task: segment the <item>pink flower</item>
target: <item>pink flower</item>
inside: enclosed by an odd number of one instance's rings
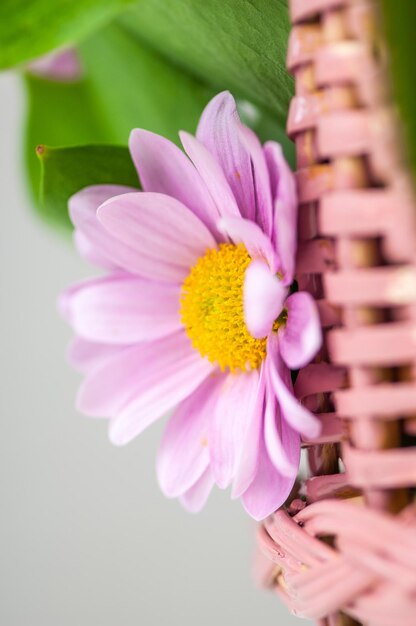
[[[133,130],[129,146],[144,189],[143,193],[117,186],[86,187],[69,200],[79,251],[110,274],[70,288],[61,298],[61,308],[77,334],[69,357],[86,374],[78,396],[78,408],[86,415],[108,417],[110,440],[117,445],[124,445],[173,408],[157,458],[157,472],[162,491],[169,497],[179,497],[184,506],[195,512],[203,506],[215,482],[222,489],[232,484],[232,497],[240,497],[247,511],[256,519],[264,518],[283,503],[293,487],[299,464],[301,433],[311,438],[319,433],[319,422],[294,398],[289,368],[300,368],[313,358],[321,343],[319,320],[313,300],[307,293],[288,293],[294,277],[297,207],[294,180],[278,144],[269,141],[263,148],[253,132],[240,123],[233,97],[227,91],[215,97],[204,110],[195,137],[183,132],[179,135],[188,157],[170,141],[144,130]]]
[[[48,80],[60,82],[71,82],[81,80],[83,72],[80,59],[75,49],[71,48],[57,50],[36,59],[27,64],[27,69],[32,73]]]

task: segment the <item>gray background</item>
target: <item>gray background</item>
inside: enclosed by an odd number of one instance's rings
[[[182,626],[226,625],[231,626],[273,625],[290,626],[298,623],[272,594],[256,589],[250,577],[255,525],[247,517],[239,503],[230,501],[228,493],[216,491],[203,512],[197,516],[185,513],[177,502],[164,499],[157,486],[154,469],[155,452],[163,424],[153,427],[125,448],[113,448],[108,441],[105,422],[84,419],[72,408],[79,378],[66,363],[63,355],[71,333],[56,313],[56,295],[66,286],[91,272],[79,259],[68,241],[48,229],[32,214],[21,169],[21,130],[24,112],[24,97],[18,77],[8,73],[0,76],[1,309],[1,383],[0,402],[2,421],[0,444],[0,569],[1,581],[0,626],[148,626],[168,624]]]

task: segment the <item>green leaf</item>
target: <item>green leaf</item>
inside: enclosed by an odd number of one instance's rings
[[[35,205],[42,214],[43,208],[39,203],[40,171],[39,161],[36,157],[35,149],[37,145],[42,144],[59,146],[104,143],[111,143],[113,139],[112,132],[98,119],[90,98],[89,88],[86,80],[76,83],[50,82],[34,76],[25,75],[25,85],[28,99],[26,129],[24,136],[24,150],[29,186]]]
[[[129,9],[120,17],[123,24],[154,48],[164,54],[166,58],[176,63],[217,90],[230,89],[236,96],[248,99],[278,117],[281,124],[286,118],[290,99],[293,94],[293,78],[287,73],[285,62],[289,24],[286,0],[148,0]]]
[[[86,37],[92,32],[112,19],[133,0],[1,0],[0,7],[0,68],[10,67],[32,59],[58,47],[74,43]]]
[[[36,151],[41,163],[41,199],[44,217],[57,225],[68,227],[70,223],[67,206],[69,198],[75,193],[86,186],[97,184],[116,184],[139,187],[138,177],[127,148],[116,146],[91,146],[60,148],[51,148],[41,145]]]
[[[143,43],[142,39],[119,23],[114,23],[97,32],[79,46],[85,69],[85,78],[79,83],[55,83],[31,76],[26,77],[29,100],[29,115],[26,136],[26,153],[31,186],[36,200],[39,195],[39,167],[34,150],[38,143],[57,146],[105,143],[126,144],[132,127],[143,127],[163,135],[178,143],[178,130],[183,129],[194,133],[203,108],[217,90],[175,64]],[[276,112],[272,114],[251,103],[240,101],[244,121],[256,131],[262,140],[274,139],[282,143],[287,159],[293,164],[294,156],[293,144],[288,140]],[[42,214],[49,218],[53,212],[52,204],[42,205],[38,208]],[[58,211],[58,216],[62,216],[62,206]]]
[[[194,132],[200,115],[204,107],[215,93],[211,87],[205,85],[166,60],[158,53],[148,48],[135,36],[120,25],[113,23],[91,37],[80,46],[80,53],[86,69],[93,106],[106,128],[111,128],[113,141],[127,143],[130,132],[134,127],[143,127],[178,142],[178,131],[182,129]]]
[[[40,167],[34,150],[38,144],[61,146],[104,143],[109,144],[127,144],[130,131],[135,127],[143,127],[168,137],[178,143],[178,131],[182,128],[194,133],[200,113],[215,92],[166,62],[160,55],[145,48],[140,41],[119,25],[113,24],[96,34],[81,47],[86,71],[83,79],[79,82],[66,83],[50,81],[28,74],[24,77],[28,98],[28,113],[25,136],[25,156],[30,189],[35,204],[42,215],[46,210],[39,202]]]
[[[384,31],[388,45],[393,93],[396,102],[403,127],[403,133],[410,165],[414,176],[416,175],[416,91],[415,87],[416,77],[416,68],[414,60],[415,44],[416,4],[414,0],[405,2],[396,3],[389,0],[381,0],[382,20]]]

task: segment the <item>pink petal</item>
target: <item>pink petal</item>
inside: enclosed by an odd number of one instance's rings
[[[235,244],[243,243],[252,257],[265,259],[268,263],[272,271],[276,273],[278,266],[278,261],[276,253],[270,240],[256,223],[246,219],[235,217],[223,217],[218,224],[219,229],[230,237]]]
[[[136,129],[131,132],[129,144],[131,154],[139,175],[143,189],[147,192],[159,192],[177,199],[194,212],[207,227],[215,234],[216,230],[216,225],[219,215],[218,211],[195,167],[180,149],[170,141],[158,135],[142,129]]]
[[[209,465],[208,440],[208,434],[209,424],[217,396],[218,386],[224,376],[219,375],[208,377],[176,410],[169,420],[160,445],[157,461],[157,471],[159,483],[164,494],[168,497],[177,497],[192,487],[199,479]]]
[[[220,216],[225,215],[241,216],[237,204],[235,198],[227,181],[224,173],[220,165],[206,147],[194,137],[188,133],[181,131],[180,136],[184,149],[194,164],[199,174],[204,182]]]
[[[208,229],[193,212],[175,199],[163,194],[139,192],[113,198],[101,205],[98,211],[98,218],[107,230],[123,245],[135,251],[135,273],[153,280],[182,282],[189,272],[190,268],[200,256],[204,255],[207,249],[216,247],[216,243]]]
[[[57,301],[57,305],[58,311],[60,315],[68,324],[72,325],[72,311],[70,305],[72,298],[79,288],[79,283],[71,286],[59,294]]]
[[[233,499],[241,496],[249,486],[253,480],[257,472],[259,449],[259,443],[262,432],[265,400],[265,387],[266,379],[264,361],[259,369],[259,382],[256,395],[255,406],[251,418],[248,423],[244,438],[241,445],[240,461],[236,469],[233,483],[231,496]]]
[[[81,238],[81,244],[80,253],[87,253],[87,260],[98,263],[105,268],[122,267],[129,270],[136,267],[134,251],[119,243],[103,226],[97,218],[97,211],[99,206],[110,198],[137,190],[127,187],[111,185],[96,185],[84,189],[72,196],[69,201],[69,211],[71,219]],[[77,235],[77,242],[79,245],[79,235]]]
[[[319,314],[315,301],[309,293],[303,292],[297,292],[288,297],[285,304],[288,311],[287,321],[284,327],[279,330],[279,341],[280,353],[283,359],[290,369],[298,369],[303,367],[311,361],[317,353],[321,346],[322,342],[322,335]]]
[[[269,337],[268,342],[266,362],[267,362],[269,380],[277,398],[282,416],[294,430],[307,437],[312,438],[319,436],[321,425],[318,419],[304,407],[300,404],[293,394],[293,388],[289,370],[283,362],[279,352],[279,347],[278,336],[273,332]]]
[[[214,480],[209,466],[198,481],[186,492],[180,497],[180,502],[188,512],[197,513],[204,507],[214,485]]]
[[[284,276],[284,283],[289,286],[293,281],[295,269],[295,260],[297,244],[297,206],[298,202],[294,176],[285,159],[280,145],[274,142],[266,142],[264,149],[270,175],[274,205],[274,237]]]
[[[281,280],[274,274],[270,270],[269,266],[263,260],[257,259],[250,263],[245,272],[243,298],[244,296],[244,314],[247,327],[252,336],[256,338],[264,338],[271,332],[274,322],[281,312],[287,292],[287,288],[283,286]]]
[[[27,64],[27,68],[30,72],[47,80],[67,82],[77,81],[82,78],[83,71],[79,57],[75,49],[69,48],[67,49],[57,50],[36,59]]]
[[[109,434],[112,442],[116,445],[124,445],[138,435],[153,422],[183,401],[213,372],[214,366],[201,356],[192,348],[189,340],[185,333],[176,333],[175,335],[144,345],[149,347],[145,357],[141,354],[140,360],[132,372],[131,382],[127,397],[120,394],[124,404],[120,405],[120,397],[114,407],[117,411],[117,417],[111,422]]]
[[[209,446],[211,465],[216,483],[221,488],[226,488],[232,481],[243,460],[244,451],[243,446],[247,438],[247,432],[251,425],[251,420],[258,420],[258,407],[256,403],[259,385],[259,374],[257,369],[251,372],[230,373],[219,391],[219,395],[211,424],[209,435]]]
[[[118,346],[96,343],[87,341],[79,337],[74,337],[68,347],[67,352],[67,358],[70,364],[76,369],[83,373],[87,373],[103,364],[106,360],[118,354],[122,351],[128,348],[125,346]]]
[[[171,334],[181,328],[179,312],[180,288],[174,285],[153,282],[128,274],[120,274],[103,278],[95,279],[81,283],[77,288],[68,290],[64,296],[66,311],[70,322],[77,334],[91,341],[112,344],[132,344],[143,341],[150,341]]]
[[[212,370],[213,366],[206,362],[192,347],[188,338],[184,332],[179,332],[153,342],[139,344],[126,349],[104,363],[101,367],[93,370],[85,379],[79,391],[77,404],[81,412],[91,416],[99,415],[116,419],[114,436],[126,420],[122,419],[120,424],[116,425],[117,421],[125,414],[121,411],[127,411],[135,406],[142,410],[133,416],[137,423],[128,424],[132,431],[136,428],[142,430],[149,423],[180,402],[192,392]],[[176,393],[178,397],[174,399],[175,392],[174,388],[175,382],[177,386]],[[169,407],[164,408],[168,400]]]
[[[97,247],[93,245],[86,235],[82,232],[78,230],[74,230],[73,235],[75,246],[80,256],[96,267],[104,268],[111,271],[118,269]]]
[[[260,142],[255,133],[250,129],[241,124],[239,134],[242,141],[250,155],[254,178],[256,212],[254,218],[266,235],[271,237],[273,230],[273,210],[270,178],[264,152]]]
[[[299,466],[300,458],[300,436],[281,416],[279,407],[276,401],[276,397],[268,382],[267,389],[264,429],[264,433],[266,448],[271,461],[279,473],[288,477],[296,477]]]
[[[259,462],[257,473],[252,483],[242,497],[242,502],[246,510],[255,520],[259,521],[265,518],[279,508],[285,502],[291,491],[296,477],[286,477],[281,475],[270,461],[265,445],[263,436],[260,441]]]
[[[196,134],[198,140],[209,150],[221,167],[236,200],[242,216],[254,220],[256,211],[255,192],[250,154],[241,140],[238,129],[242,126],[236,107],[235,100],[228,91],[224,91],[213,98],[206,107],[201,117]]]

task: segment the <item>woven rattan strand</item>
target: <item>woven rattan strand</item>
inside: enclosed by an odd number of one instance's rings
[[[363,623],[373,626],[414,626],[416,619],[416,508],[411,495],[416,483],[416,248],[415,201],[401,156],[398,128],[388,88],[389,82],[379,34],[375,2],[361,0],[291,0],[292,31],[289,42],[288,67],[295,77],[296,93],[290,107],[287,130],[296,145],[300,235],[297,270],[298,287],[309,290],[317,300],[325,337],[324,348],[314,363],[301,371],[296,383],[297,396],[322,420],[322,433],[318,441],[304,441],[311,473],[289,503],[262,524],[258,533],[257,577],[260,583],[273,589],[294,614],[314,619],[322,626]]]

